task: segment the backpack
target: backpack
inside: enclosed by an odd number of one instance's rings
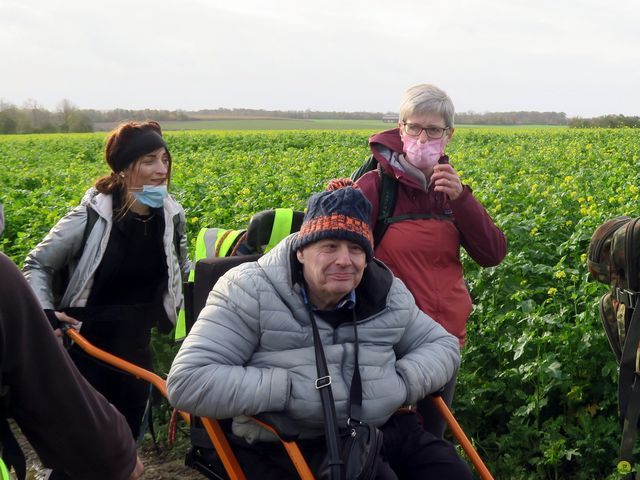
[[[622,216],[607,221],[597,228],[593,234],[589,245],[588,258],[588,269],[594,280],[610,285],[610,290],[601,297],[599,304],[600,317],[610,345],[619,366],[618,392],[619,414],[623,429],[618,467],[619,473],[629,473],[633,463],[632,452],[637,434],[637,427],[640,414],[640,371],[636,375],[636,366],[640,360],[640,310],[638,302],[640,295],[640,218],[633,218]]]
[[[200,308],[194,308],[194,300],[200,296],[194,285],[196,281],[196,264],[201,260],[209,258],[261,255],[267,252],[286,236],[299,230],[304,217],[304,213],[290,208],[277,208],[258,212],[252,216],[246,229],[233,230],[229,229],[202,227],[197,237],[193,267],[187,281],[183,282],[184,308],[179,311],[175,330],[174,339],[178,341],[184,338],[197,318]]]
[[[372,170],[377,170],[380,180],[378,203],[378,214],[373,234],[374,240],[374,246],[378,245],[387,229],[392,221],[392,216],[395,206],[398,188],[398,182],[396,178],[386,172],[372,154],[368,159],[353,172],[350,177],[354,182],[366,173]]]
[[[371,170],[377,170],[380,180],[380,185],[378,191],[378,214],[376,220],[376,224],[373,232],[374,242],[374,247],[378,245],[390,225],[393,223],[411,219],[436,219],[440,220],[451,221],[451,215],[421,214],[405,214],[393,216],[397,198],[398,187],[399,182],[395,177],[385,171],[374,156],[375,155],[371,155],[349,176],[354,182]]]

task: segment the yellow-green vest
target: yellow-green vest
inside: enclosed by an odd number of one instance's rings
[[[207,258],[230,256],[238,242],[242,242],[246,230],[234,230],[215,228],[201,228],[196,240],[196,247],[193,268],[189,274],[188,282],[195,282],[195,264],[200,260]],[[293,222],[294,210],[290,208],[275,208],[274,219],[268,244],[259,247],[261,251],[254,253],[266,253],[285,237],[291,233]],[[186,335],[186,317],[185,310],[181,309],[176,323],[175,336],[175,341],[182,340]]]

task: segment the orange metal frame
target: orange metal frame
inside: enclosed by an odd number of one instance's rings
[[[431,396],[432,401],[445,420],[451,430],[451,431],[473,464],[480,476],[481,480],[493,480],[493,476],[487,468],[475,449],[462,429],[457,421],[444,401],[441,396]]]
[[[68,327],[65,332],[77,345],[90,355],[152,384],[166,399],[167,395],[166,381],[157,375],[96,347],[89,342],[76,330]],[[228,442],[224,433],[217,420],[204,417],[200,418],[231,480],[247,480]],[[432,400],[458,441],[478,472],[482,480],[493,480],[492,476],[455,418],[441,397],[433,396]],[[280,440],[283,445],[302,480],[314,480],[314,477],[296,443]],[[253,420],[277,436],[276,432],[271,426],[253,418]],[[190,422],[190,415],[180,410],[180,414],[188,425]]]

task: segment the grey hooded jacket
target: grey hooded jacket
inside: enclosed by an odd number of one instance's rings
[[[93,284],[94,275],[101,262],[108,243],[113,222],[112,196],[103,194],[92,188],[86,192],[81,204],[62,217],[47,235],[26,257],[23,268],[24,275],[44,309],[54,309],[85,306]],[[190,266],[187,254],[187,241],[185,233],[185,217],[183,208],[169,196],[165,199],[164,210],[165,230],[163,236],[163,242],[168,266],[168,287],[164,294],[163,305],[171,322],[175,324],[178,308],[182,307],[182,278],[188,274]],[[58,305],[54,305],[52,282],[55,271],[69,265],[69,282],[63,296]],[[87,206],[97,212],[99,216],[89,235],[83,249],[81,244],[84,236],[87,219]],[[180,247],[176,255],[174,244],[174,228],[177,229]],[[78,254],[82,249],[82,255],[77,259]]]
[[[317,377],[311,324],[297,284],[291,280],[298,267],[291,248],[294,233],[256,262],[242,264],[221,277],[210,294],[207,303],[174,360],[167,381],[169,401],[176,407],[199,416],[214,418],[234,417],[233,432],[250,442],[274,439],[272,435],[259,427],[245,416],[265,412],[282,412],[297,421],[303,439],[323,435],[323,416],[320,395],[313,385]],[[383,264],[372,260],[365,270],[362,281],[356,290],[357,304],[369,311],[358,315],[359,361],[362,379],[363,401],[363,420],[377,426],[382,425],[402,404],[412,404],[445,385],[459,366],[458,341],[417,307],[409,291]],[[354,330],[350,321],[335,328],[316,316],[330,373],[339,424],[346,425],[349,389],[354,367]]]

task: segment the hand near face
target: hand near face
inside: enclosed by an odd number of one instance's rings
[[[456,171],[450,164],[438,164],[434,166],[431,180],[435,186],[434,190],[438,192],[443,192],[448,195],[450,200],[454,200],[458,198],[463,191],[463,187]]]

